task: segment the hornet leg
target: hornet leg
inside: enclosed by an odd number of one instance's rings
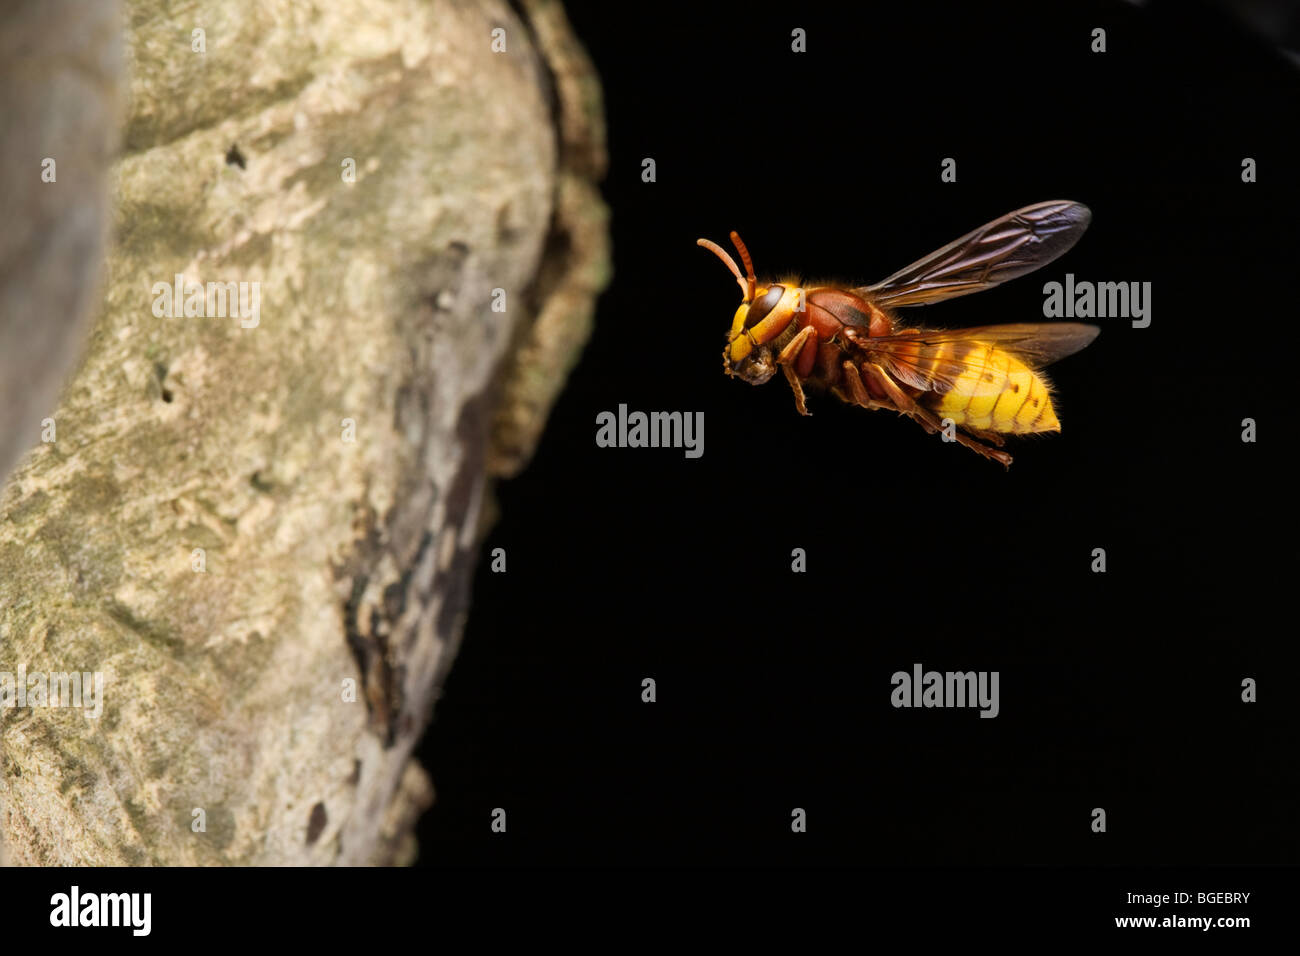
[[[865,372],[883,389],[900,412],[907,415],[920,423],[931,433],[942,428],[942,423],[934,413],[917,405],[915,401],[903,392],[883,368],[873,363],[865,363],[863,367]],[[997,461],[1008,468],[1013,460],[1011,455],[994,449],[977,441],[954,428],[953,434],[956,441],[986,458]]]
[[[782,364],[781,367],[790,386],[793,392],[796,404],[796,408],[799,414],[805,416],[810,415],[806,407],[805,397],[800,380],[791,366],[787,364]]]
[[[811,326],[806,326],[782,349],[777,358],[777,362],[781,367],[794,393],[797,411],[802,415],[806,416],[810,414],[807,410],[803,389],[794,365],[803,349],[815,335],[815,329]]]
[[[844,361],[841,366],[843,380],[847,392],[842,392],[836,388],[835,393],[850,404],[854,404],[869,409],[888,408],[888,405],[871,398],[870,394],[865,386],[855,365],[849,361]]]

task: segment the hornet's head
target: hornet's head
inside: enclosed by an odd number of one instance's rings
[[[777,372],[773,343],[789,326],[797,306],[797,290],[778,284],[758,286],[750,255],[737,233],[732,230],[730,237],[740,255],[746,271],[744,275],[729,254],[711,240],[699,239],[697,244],[713,252],[730,270],[742,289],[743,301],[734,314],[724,354],[724,368],[727,374],[756,385],[766,383]]]

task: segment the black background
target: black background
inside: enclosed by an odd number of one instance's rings
[[[420,831],[423,862],[1221,863],[1297,861],[1293,544],[1292,395],[1299,81],[1284,59],[1215,10],[1195,4],[909,4],[795,4],[763,14],[755,4],[570,4],[570,17],[604,81],[615,272],[590,342],[527,473],[497,489],[502,516],[486,542],[467,633],[421,753],[439,794]],[[761,273],[872,282],[992,218],[1031,202],[1064,197],[1090,205],[1094,223],[1067,257],[1004,287],[908,314],[945,327],[1041,320],[1044,281],[1151,281],[1152,326],[1110,318],[1090,348],[1052,368],[1063,434],[1013,443],[1010,472],[895,416],[814,398],[802,419],[780,377],[760,389],[723,376],[721,349],[739,291],[723,267],[693,241],[740,231]],[[892,709],[890,676],[919,662],[928,670],[999,670],[1002,712]],[[679,449],[597,449],[595,416],[623,404],[634,410],[704,411],[704,457],[689,461]],[[489,573],[487,552],[506,548],[508,573]],[[507,809],[508,834],[489,832],[492,807]],[[790,833],[791,808],[807,810],[808,833]],[[1240,701],[1242,678],[1259,681],[1259,703]],[[807,549],[808,573],[790,572],[792,548]],[[1107,53],[1090,53],[1092,28],[1107,29]],[[1241,160],[1258,160],[1258,183],[1241,183]],[[1240,441],[1242,418],[1257,419],[1258,443]],[[957,159],[957,183],[940,182],[942,158]],[[790,52],[792,28],[806,29],[808,53]],[[1091,833],[1092,808],[1107,809],[1108,832]],[[657,680],[657,703],[641,702],[642,678]],[[1107,573],[1090,571],[1095,547],[1106,548]],[[657,182],[641,182],[643,158],[656,160]]]

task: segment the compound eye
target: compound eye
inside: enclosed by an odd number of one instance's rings
[[[766,294],[751,306],[747,315],[743,328],[750,329],[768,315],[781,299],[785,291],[784,285],[773,285]]]

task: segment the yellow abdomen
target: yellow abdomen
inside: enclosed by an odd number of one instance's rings
[[[955,424],[974,429],[1014,434],[1060,431],[1060,426],[1052,404],[1048,386],[1044,379],[1007,351],[987,346],[963,344],[960,348],[965,353],[961,360],[970,367],[960,375],[953,388],[932,398],[929,404],[942,417],[950,418]]]

